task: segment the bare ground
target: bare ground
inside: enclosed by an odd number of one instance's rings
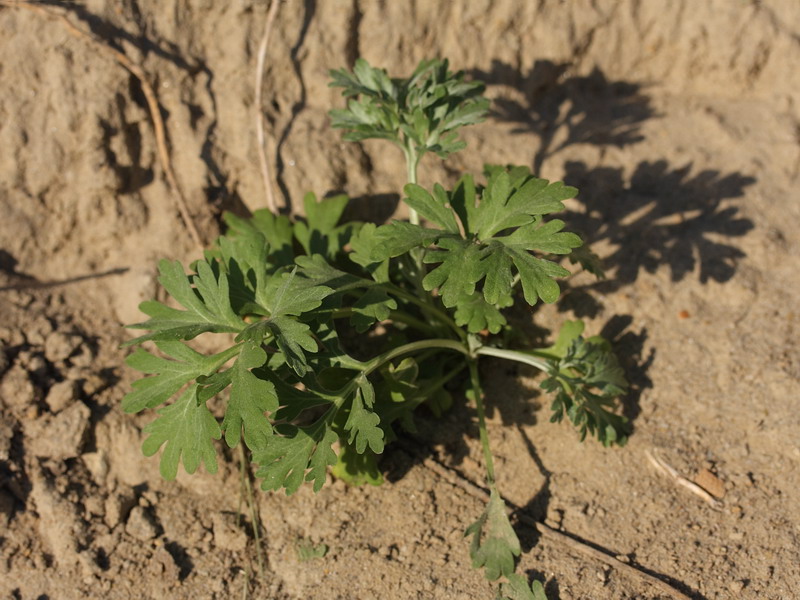
[[[525,547],[518,571],[545,580],[550,599],[788,599],[800,596],[800,440],[798,323],[800,210],[796,189],[800,171],[800,6],[794,0],[547,3],[467,0],[387,3],[370,0],[290,1],[281,5],[264,79],[267,145],[280,197],[297,205],[304,192],[346,191],[358,200],[357,218],[385,219],[395,211],[404,173],[399,153],[376,143],[344,144],[328,125],[326,111],[341,101],[327,86],[327,69],[351,65],[358,55],[403,75],[422,58],[439,55],[488,83],[494,118],[466,133],[469,149],[444,164],[423,163],[423,183],[450,182],[465,168],[477,173],[484,162],[525,164],[582,189],[566,216],[606,261],[611,277],[598,283],[582,275],[569,280],[561,303],[535,311],[535,323],[549,330],[576,314],[613,340],[635,388],[624,404],[635,431],[624,450],[577,442],[569,427],[551,425],[534,373],[489,361],[483,365],[501,491],[520,509],[514,522]],[[247,509],[241,526],[238,455],[228,456],[220,473],[161,481],[155,460],[140,455],[141,428],[153,415],[125,416],[118,406],[135,375],[123,366],[123,324],[139,320],[137,304],[156,294],[155,263],[161,257],[189,260],[198,253],[180,218],[164,177],[141,85],[105,50],[73,35],[60,20],[4,3],[0,10],[0,369],[0,588],[2,598],[491,598],[494,590],[470,565],[463,530],[481,511],[481,501],[463,481],[480,483],[483,473],[470,407],[460,406],[440,422],[422,419],[420,436],[388,450],[383,465],[389,482],[379,488],[350,488],[334,480],[317,495],[305,488],[292,497],[259,493],[266,571],[260,576]],[[267,11],[262,2],[91,2],[56,7],[76,25],[141,65],[157,92],[166,122],[177,179],[205,241],[214,239],[223,209],[245,214],[263,206],[254,123],[254,59]],[[653,453],[720,496],[716,509],[654,468],[646,456]],[[300,562],[297,544],[327,544],[325,557]],[[541,521],[566,536],[538,533],[531,521]],[[529,314],[517,316],[521,327],[533,327]]]

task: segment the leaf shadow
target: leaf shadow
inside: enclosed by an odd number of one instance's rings
[[[733,277],[738,261],[746,254],[730,241],[745,235],[755,227],[752,221],[739,215],[739,207],[731,204],[731,200],[742,197],[746,188],[757,181],[754,177],[708,169],[692,175],[692,163],[674,169],[664,160],[640,162],[628,178],[622,167],[590,167],[579,161],[566,162],[564,182],[579,188],[578,207],[564,212],[563,218],[573,230],[581,233],[589,245],[602,243],[610,249],[602,258],[612,277],[587,287],[604,292],[615,291],[621,287],[635,282],[642,270],[653,273],[663,265],[669,266],[672,282],[678,282],[697,270],[701,284],[710,281],[725,282]]]
[[[497,120],[516,124],[512,134],[533,133],[539,137],[540,144],[533,161],[534,174],[539,172],[545,160],[569,146],[576,144],[611,145],[619,147],[636,143],[644,139],[639,126],[646,120],[658,116],[645,92],[645,85],[624,81],[610,81],[596,66],[588,76],[570,75],[572,64],[568,62],[558,63],[548,60],[537,60],[526,74],[509,64],[493,59],[490,71],[472,69],[470,75],[491,85],[501,85],[517,89],[516,97],[499,97],[494,100],[491,115]]]

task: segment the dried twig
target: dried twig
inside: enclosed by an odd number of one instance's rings
[[[516,515],[518,520],[534,528],[544,537],[581,553],[643,581],[664,593],[677,600],[691,600],[691,598],[668,583],[630,564],[623,562],[611,555],[583,542],[576,538],[552,528],[534,519],[506,500],[507,513]],[[446,467],[432,458],[428,457],[421,460],[423,465],[449,483],[464,490],[470,495],[484,502],[488,502],[489,498],[488,492],[456,472]],[[414,448],[406,447],[409,452],[419,454]]]
[[[722,506],[721,502],[715,498],[704,489],[695,483],[682,476],[677,470],[653,452],[645,451],[646,456],[655,467],[664,474],[670,477],[678,484],[686,488],[693,493],[699,496],[715,510],[720,510]]]
[[[262,107],[262,91],[264,66],[268,44],[274,22],[276,18],[280,0],[271,0],[271,1],[258,51],[255,82],[255,113],[258,151],[262,178],[267,207],[274,214],[278,213],[265,146],[265,136],[264,117]]]
[[[176,180],[171,164],[164,123],[160,113],[160,108],[157,97],[142,68],[121,52],[108,45],[93,35],[78,28],[64,15],[26,0],[0,0],[0,5],[27,9],[61,21],[71,34],[94,45],[103,52],[110,54],[116,61],[139,80],[147,102],[154,128],[159,159],[169,185],[175,193],[177,208],[190,235],[199,248],[203,248],[203,241],[189,211],[186,199]]]

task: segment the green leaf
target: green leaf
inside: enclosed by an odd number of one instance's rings
[[[521,552],[520,542],[509,521],[505,511],[505,504],[498,492],[492,487],[488,504],[486,509],[479,519],[468,528],[465,535],[472,536],[470,552],[474,569],[484,567],[487,579],[494,581],[501,576],[508,576],[514,572],[515,564],[515,557],[519,556]]]
[[[310,256],[299,256],[296,260],[299,270],[298,274],[315,285],[333,290],[333,294],[345,292],[362,287],[367,287],[371,282],[361,277],[345,272],[334,267],[323,257],[317,254]]]
[[[551,358],[547,378],[540,384],[545,391],[557,393],[551,407],[553,413],[551,422],[560,422],[565,414],[578,429],[582,441],[588,434],[595,435],[604,446],[623,445],[627,442],[626,427],[628,419],[615,413],[616,405],[615,398],[626,391],[627,385],[624,373],[608,343],[600,338],[585,339],[579,336],[572,340],[565,354],[560,358]]]
[[[243,239],[250,240],[251,245],[257,243],[260,238],[264,239],[268,245],[269,249],[268,257],[274,266],[286,266],[292,264],[293,260],[292,242],[293,238],[291,221],[284,215],[275,215],[268,209],[255,210],[251,218],[245,219],[227,212],[222,217],[229,228],[224,238],[232,242],[236,242]],[[241,260],[241,256],[236,254],[237,260]]]
[[[348,443],[355,446],[357,453],[363,453],[368,446],[371,451],[377,454],[382,454],[384,447],[384,433],[380,426],[380,417],[371,410],[375,399],[375,393],[371,383],[364,378],[360,382],[350,408],[350,412],[344,428],[349,434]]]
[[[378,262],[404,254],[415,247],[426,247],[438,239],[443,235],[443,231],[430,229],[404,222],[395,221],[391,224],[378,227],[374,236],[375,240],[371,256],[372,260]]]
[[[267,310],[272,318],[285,315],[299,316],[304,313],[312,311],[320,306],[323,299],[335,292],[331,288],[318,285],[314,282],[297,276],[297,267],[290,272],[283,273],[281,277],[272,277],[267,284],[263,296],[259,300]]]
[[[534,249],[542,252],[556,254],[569,254],[573,249],[582,245],[583,243],[579,236],[573,233],[560,231],[564,228],[564,222],[560,220],[554,220],[544,223],[538,218],[530,224],[519,228],[509,235],[500,239],[505,246],[520,249]]]
[[[243,427],[245,443],[252,450],[266,445],[272,433],[272,426],[264,412],[275,412],[278,408],[278,400],[273,383],[257,378],[250,369],[261,367],[267,360],[266,352],[259,346],[252,344],[244,344],[239,357],[231,369],[231,395],[227,404],[222,426],[228,446],[234,448],[239,444]]]
[[[513,171],[493,170],[486,188],[483,193],[470,230],[476,233],[480,239],[485,240],[506,229],[522,226],[530,222],[534,216],[540,216],[565,209],[562,200],[574,197],[578,191],[560,182],[550,183],[546,180],[528,176],[520,177],[519,171],[512,176]]]
[[[465,174],[458,182],[453,192],[449,195],[450,205],[460,220],[466,232],[472,232],[476,231],[475,223],[477,212],[475,183],[471,175]]]
[[[308,372],[308,365],[304,350],[311,353],[318,351],[318,345],[312,334],[309,326],[287,316],[271,317],[266,323],[267,327],[275,337],[275,341],[279,349],[284,356],[287,363],[299,376],[303,377]]]
[[[450,233],[460,235],[460,231],[446,191],[439,184],[435,184],[433,196],[420,186],[415,184],[407,184],[404,189],[406,196],[403,201],[424,218],[438,225]]]
[[[372,257],[379,245],[379,241],[375,234],[377,227],[374,223],[366,223],[360,229],[357,234],[350,239],[351,252],[347,255],[350,260],[364,268],[372,277],[376,282],[384,283],[389,281],[389,263],[388,258],[381,260],[376,260]]]
[[[299,562],[304,562],[322,558],[326,555],[329,549],[327,545],[323,543],[314,545],[310,540],[299,540],[296,544],[296,549]]]
[[[500,311],[492,304],[488,303],[480,293],[476,292],[471,295],[459,298],[454,316],[457,325],[462,326],[467,326],[469,333],[478,333],[487,329],[490,333],[496,334],[505,326],[507,321]]]
[[[145,373],[156,375],[133,382],[132,386],[133,390],[124,397],[122,403],[123,410],[128,413],[135,413],[147,408],[153,408],[165,402],[180,390],[183,386],[199,377],[213,374],[231,358],[239,352],[239,348],[235,347],[207,357],[190,348],[181,342],[170,342],[165,341],[155,343],[163,353],[175,360],[158,357],[140,348],[128,357],[125,362],[129,366]]]
[[[393,299],[383,290],[375,288],[371,288],[358,299],[353,305],[353,312],[350,321],[358,333],[362,333],[366,331],[376,322],[386,320],[389,316],[391,311],[397,309],[397,302]]]
[[[512,290],[514,283],[514,277],[512,271],[512,257],[504,251],[502,245],[494,243],[488,246],[489,250],[481,264],[481,269],[485,276],[483,291],[484,298],[489,304],[501,307],[507,307],[513,304]]]
[[[351,236],[354,225],[350,222],[340,226],[337,225],[349,201],[348,196],[341,194],[317,201],[316,197],[313,193],[309,193],[304,197],[305,221],[297,221],[294,225],[294,235],[308,255],[320,254],[332,261],[349,241]]]
[[[265,313],[269,315],[268,319],[250,324],[237,336],[236,341],[248,341],[259,343],[269,335],[274,336],[275,342],[289,366],[301,377],[306,374],[308,365],[305,352],[316,352],[318,347],[308,324],[299,321],[296,317],[317,309],[325,298],[333,293],[333,289],[315,284],[313,280],[297,276],[297,266],[291,272],[271,277],[257,298]]]
[[[187,473],[194,473],[201,461],[209,473],[215,473],[217,469],[216,453],[212,440],[220,439],[221,433],[219,425],[204,403],[197,403],[197,385],[191,385],[174,404],[161,408],[158,412],[158,418],[144,428],[144,433],[149,434],[141,447],[145,456],[152,456],[166,443],[160,461],[160,473],[168,481],[176,477],[179,464],[181,460]]]
[[[511,573],[507,577],[509,582],[501,584],[500,592],[504,600],[547,600],[543,584],[537,580],[533,580],[529,588],[527,579],[523,576]]]
[[[486,274],[481,270],[480,259],[486,254],[479,246],[468,241],[451,238],[444,238],[439,240],[438,245],[439,251],[429,252],[422,258],[425,263],[441,263],[440,266],[428,273],[423,280],[423,286],[427,291],[438,287],[443,302],[446,307],[454,307],[460,297],[469,296],[475,291],[476,283]]]
[[[328,428],[324,416],[318,422],[309,427],[283,426],[281,434],[272,436],[268,445],[253,452],[253,460],[259,467],[255,475],[263,480],[261,487],[265,490],[278,490],[284,487],[287,495],[294,494],[304,481],[313,482],[313,488],[316,493],[324,484],[328,466],[336,465],[337,457],[331,446],[339,438],[334,431]]]
[[[570,274],[567,270],[550,261],[534,257],[529,253],[516,247],[507,247],[503,250],[509,254],[519,274],[526,302],[532,306],[536,304],[539,298],[548,304],[556,301],[560,295],[560,289],[558,284],[554,279],[558,277],[563,277]]]
[[[397,223],[378,229],[375,238],[381,238],[372,258],[386,258],[407,252],[414,247],[429,248],[422,259],[425,264],[442,263],[423,277],[423,287],[428,291],[438,288],[443,304],[449,308],[456,307],[458,325],[470,323],[470,332],[481,324],[498,331],[504,322],[498,310],[513,305],[513,288],[519,280],[526,301],[533,306],[537,301],[553,302],[561,295],[556,279],[570,274],[563,267],[536,254],[566,254],[583,243],[577,235],[562,231],[564,223],[559,220],[545,222],[541,215],[564,207],[560,199],[575,194],[574,189],[531,177],[527,168],[493,169],[486,187],[477,203],[477,191],[470,177],[462,178],[453,192],[447,192],[437,185],[432,195],[417,185],[406,186],[407,203],[419,213],[446,230],[427,230],[414,225]],[[484,299],[491,309],[477,302],[472,296],[481,280]],[[460,219],[464,232],[457,226]]]
[[[123,343],[123,347],[138,344],[148,340],[186,340],[191,339],[204,332],[238,332],[246,325],[232,309],[227,278],[224,272],[215,273],[209,264],[203,261],[197,261],[198,274],[190,278],[178,261],[172,262],[163,259],[159,264],[160,275],[159,280],[169,294],[187,310],[173,309],[153,300],[140,305],[141,310],[151,317],[148,321],[128,326],[129,328],[146,329],[153,332]]]
[[[330,111],[333,127],[346,129],[345,140],[356,141],[371,138],[388,139],[403,147],[412,147],[420,156],[430,150],[443,157],[464,147],[464,143],[458,139],[457,131],[460,127],[481,122],[485,117],[490,103],[480,96],[484,89],[482,83],[465,81],[463,72],[449,72],[447,60],[422,61],[412,75],[406,79],[390,79],[384,70],[371,67],[365,60],[359,58],[354,67],[354,74],[343,70],[331,71],[331,86],[343,88],[343,95],[350,98],[345,109]]]
[[[334,476],[354,486],[370,485],[377,486],[381,485],[384,480],[381,472],[377,465],[377,455],[367,449],[362,453],[358,453],[354,447],[348,444],[342,444],[338,456],[338,461],[331,471]]]

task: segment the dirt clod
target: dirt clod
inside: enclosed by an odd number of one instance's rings
[[[51,363],[55,363],[63,361],[69,358],[81,345],[83,341],[80,336],[59,331],[55,331],[46,338],[44,349],[45,356]]]
[[[134,506],[131,510],[126,523],[125,532],[140,541],[148,541],[154,538],[158,535],[158,528],[153,518],[148,510],[140,506]]]
[[[45,415],[40,418],[27,423],[25,429],[28,450],[35,456],[57,460],[62,460],[80,456],[89,426],[90,410],[86,405],[80,402],[76,402],[56,415]]]
[[[46,395],[45,401],[53,413],[58,413],[73,403],[77,397],[77,386],[75,382],[70,380],[66,380],[52,385]]]

